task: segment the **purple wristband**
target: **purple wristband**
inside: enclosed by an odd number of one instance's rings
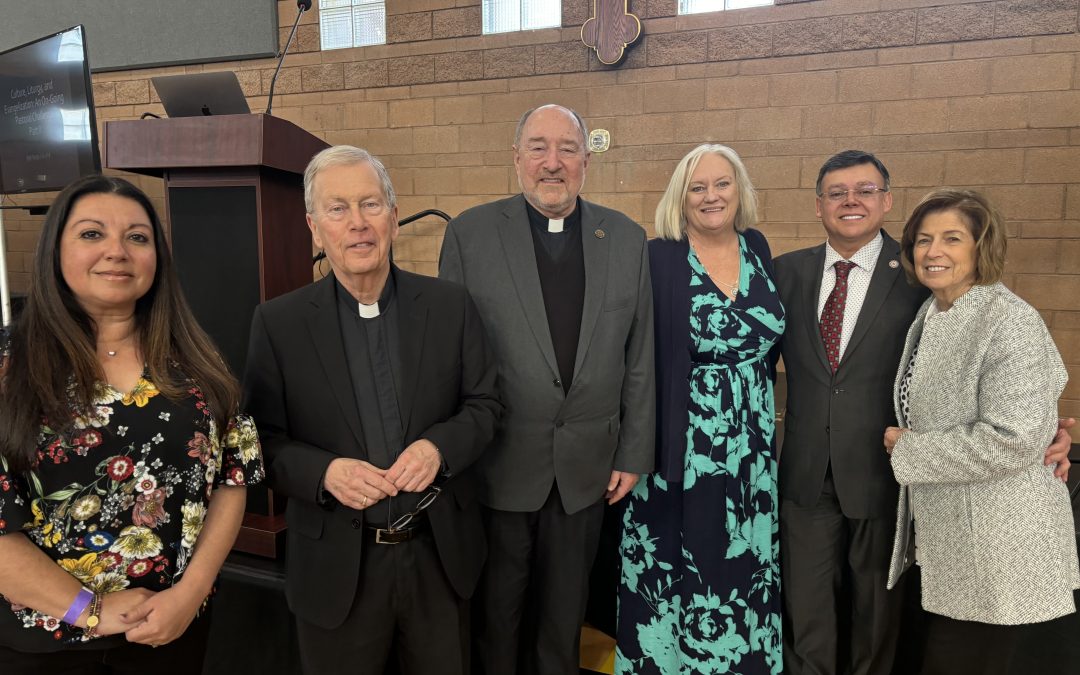
[[[84,587],[79,592],[62,619],[63,622],[74,626],[82,613],[94,598],[94,593]]]

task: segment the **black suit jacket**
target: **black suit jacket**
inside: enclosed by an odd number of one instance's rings
[[[882,231],[884,241],[858,320],[836,373],[832,374],[820,335],[817,311],[825,252],[825,244],[783,255],[775,259],[776,282],[786,311],[787,326],[780,345],[787,377],[785,432],[779,466],[779,490],[782,497],[805,507],[813,506],[820,497],[826,471],[831,461],[835,487],[842,511],[848,518],[863,519],[894,516],[898,491],[883,444],[884,428],[895,424],[892,391],[908,328],[929,291],[909,285],[899,264],[899,244]]]
[[[328,463],[339,457],[367,459],[361,426],[341,337],[333,275],[259,306],[253,318],[244,387],[244,407],[258,422],[270,488],[289,498],[286,514],[288,528],[286,596],[293,612],[312,623],[329,629],[342,624],[355,598],[364,533],[360,512],[338,504],[324,509],[315,502]],[[463,599],[472,595],[487,551],[470,468],[492,438],[502,407],[495,395],[496,371],[476,309],[463,287],[444,281],[395,270],[402,369],[401,395],[406,444],[425,437],[439,448],[451,477],[440,484],[444,493],[427,509],[440,559],[452,587]]]

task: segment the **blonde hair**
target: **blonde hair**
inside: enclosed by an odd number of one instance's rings
[[[657,207],[655,218],[655,230],[657,238],[672,240],[682,240],[686,227],[686,220],[684,210],[685,198],[694,171],[702,156],[708,153],[719,155],[732,164],[739,202],[734,221],[734,228],[740,232],[757,223],[757,201],[756,192],[750,180],[745,166],[736,152],[728,146],[717,144],[703,144],[693,149],[679,162]]]

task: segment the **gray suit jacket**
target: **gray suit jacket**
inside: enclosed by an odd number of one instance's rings
[[[500,396],[506,408],[493,443],[479,461],[482,501],[492,508],[509,511],[536,511],[543,505],[555,481],[567,513],[577,512],[602,498],[613,469],[637,473],[651,472],[654,461],[654,343],[652,304],[645,231],[621,213],[581,200],[581,231],[586,281],[582,318],[572,387],[564,396],[546,315],[524,196],[520,195],[467,210],[448,224],[440,258],[440,276],[465,285],[475,301],[496,356]]]
[[[781,344],[788,386],[783,447],[779,463],[779,495],[807,508],[817,504],[827,469],[831,463],[836,492],[843,513],[851,519],[892,518],[898,490],[881,443],[885,427],[895,424],[890,387],[903,347],[903,341],[916,311],[928,294],[925,288],[909,286],[899,265],[899,244],[883,232],[884,241],[861,311],[837,372],[832,373],[821,338],[817,311],[825,251],[825,244],[781,255],[774,262],[777,286],[786,312],[787,325]]]
[[[1068,378],[1062,360],[1038,312],[1000,284],[973,287],[947,311],[926,321],[926,302],[909,331],[896,382],[898,391],[914,346],[919,346],[908,393],[908,428],[894,448],[890,464],[902,487],[889,585],[895,584],[903,567],[911,514],[915,523],[917,558],[921,570],[923,606],[929,611],[960,620],[1009,625],[1046,621],[1074,611],[1073,591],[1080,583],[1072,515],[1066,486],[1053,476],[1053,467],[1043,466],[1044,451],[1056,431],[1057,400]],[[897,392],[894,400],[898,419],[903,415]]]

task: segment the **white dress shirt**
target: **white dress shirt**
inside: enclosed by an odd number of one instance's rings
[[[883,245],[883,239],[880,233],[848,259],[844,258],[826,241],[824,266],[817,313],[819,322],[827,300],[835,285],[836,280],[835,263],[844,260],[855,264],[848,274],[848,288],[844,311],[839,352],[841,361],[855,326]]]

